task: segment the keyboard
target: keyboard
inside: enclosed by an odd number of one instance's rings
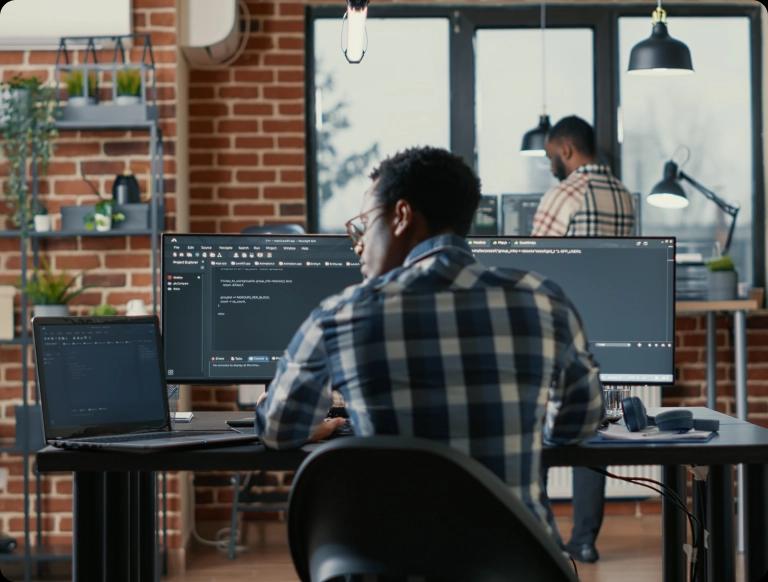
[[[102,443],[110,443],[131,442],[164,439],[184,438],[203,437],[221,434],[222,431],[213,432],[195,431],[156,432],[107,436],[75,438],[66,440],[73,441],[93,442]]]

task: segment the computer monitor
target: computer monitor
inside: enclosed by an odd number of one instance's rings
[[[501,194],[501,205],[500,234],[508,236],[528,236],[532,233],[534,217],[543,194]],[[634,204],[634,213],[635,217],[633,235],[638,236],[642,233],[642,196],[638,193],[632,193]],[[492,234],[483,232],[472,233],[475,234]]]
[[[326,297],[361,281],[358,260],[347,237],[331,235],[218,235],[166,234],[163,238],[163,336],[167,382],[184,383],[234,383],[267,382],[274,376],[278,359],[305,318]],[[586,238],[470,237],[469,242],[478,260],[492,267],[537,271],[558,283],[576,306],[584,321],[590,348],[600,365],[602,382],[622,384],[642,383],[667,384],[674,380],[674,238]]]
[[[600,378],[604,383],[621,384],[669,384],[674,382],[675,309],[675,239],[667,237],[651,238],[588,238],[472,237],[469,242],[475,256],[482,264],[500,269],[512,268],[538,272],[557,283],[576,307],[583,321],[590,350],[600,366]]]
[[[230,235],[164,234],[163,239],[162,281],[162,320],[166,381],[176,383],[247,383],[269,382],[275,373],[277,361],[303,321],[322,299],[362,280],[359,262],[348,237],[339,235]]]

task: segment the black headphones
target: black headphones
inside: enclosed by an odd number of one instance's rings
[[[671,431],[684,432],[692,429],[717,432],[719,428],[719,420],[694,419],[691,410],[677,409],[662,412],[653,417],[648,417],[644,404],[638,397],[627,397],[622,402],[623,417],[628,430],[632,432],[637,432],[655,424],[662,431]]]

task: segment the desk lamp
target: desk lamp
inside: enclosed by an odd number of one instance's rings
[[[731,222],[722,254],[727,253],[731,243],[736,221],[740,206],[730,204],[679,169],[678,165],[672,161],[668,161],[664,167],[664,175],[662,180],[654,186],[647,198],[650,205],[663,208],[681,209],[688,206],[689,201],[685,192],[679,183],[682,179],[687,182],[731,217]]]

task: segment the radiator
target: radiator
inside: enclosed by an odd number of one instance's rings
[[[550,499],[568,499],[572,497],[572,469],[568,467],[556,467],[549,470],[547,492]],[[645,498],[659,496],[647,488],[616,479],[608,478],[606,482],[606,498]],[[622,466],[609,466],[607,470],[618,475],[628,477],[641,477],[661,480],[661,467],[656,465],[643,465],[631,466],[624,465]],[[640,397],[648,408],[661,406],[661,389],[657,386],[632,387],[631,394]]]

